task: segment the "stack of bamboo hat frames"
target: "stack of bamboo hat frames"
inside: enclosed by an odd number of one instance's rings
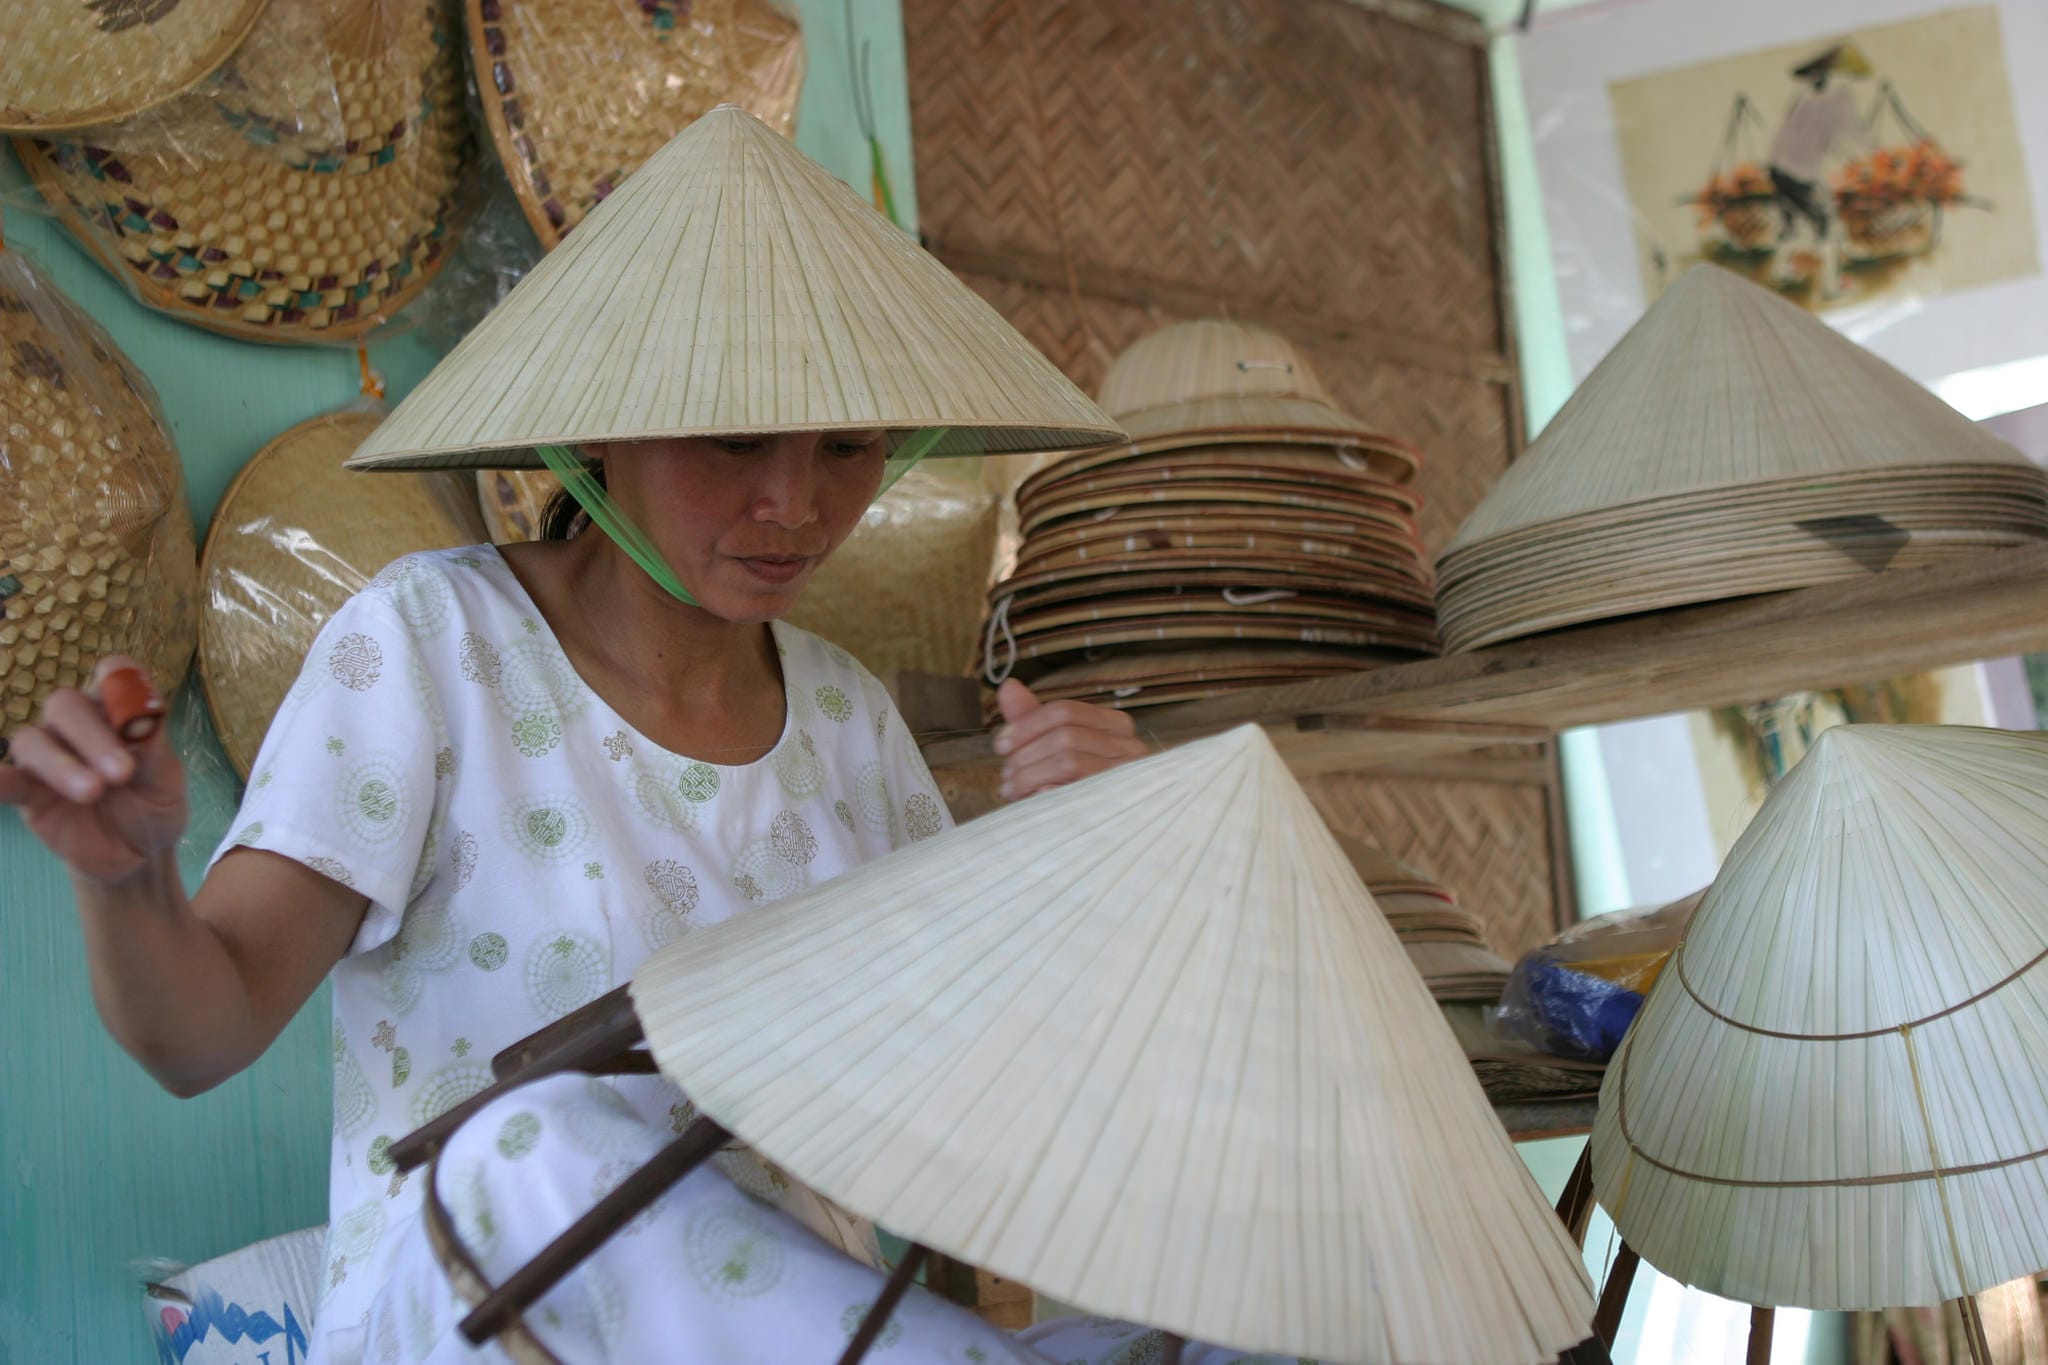
[[[465,0],[472,61],[490,130],[511,183],[544,248],[551,248],[672,136],[714,106],[730,100],[785,135],[792,135],[804,73],[804,44],[797,21],[766,0],[697,0],[693,4],[645,3],[641,0]]]
[[[1239,323],[1203,321],[1169,325],[1119,355],[1101,386],[1102,403],[1128,430],[1131,439],[1051,460],[1021,483],[1015,495],[1021,543],[1014,571],[992,589],[987,652],[991,679],[1013,670],[1049,695],[1140,706],[1204,696],[1229,688],[1322,675],[1435,652],[1431,573],[1416,530],[1417,497],[1409,486],[1420,457],[1410,446],[1375,434],[1337,408],[1300,351],[1277,334]]]
[[[1578,1248],[1532,1181],[1372,897],[1261,729],[1243,726],[1008,807],[774,905],[679,940],[642,965],[626,999],[587,1006],[596,1030],[551,1028],[542,1066],[615,1057],[597,1044],[646,1041],[654,1063],[688,1092],[703,1118],[643,1171],[655,1191],[729,1133],[831,1199],[915,1241],[1084,1310],[1238,1350],[1333,1360],[1550,1362],[1588,1335],[1592,1294]],[[447,1265],[467,1259],[428,1172],[428,1215]],[[516,1296],[471,1282],[491,1323]],[[418,1134],[392,1148],[417,1160]]]
[[[2048,1266],[2048,1082],[2041,1035],[2048,1012],[2048,914],[2048,737],[1960,727],[1852,725],[1829,729],[1774,790],[1736,843],[1610,1066],[1590,1149],[1594,1188],[1629,1245],[1659,1270],[1717,1294],[1758,1305],[1861,1310],[1924,1305],[1972,1294]]]
[[[0,249],[0,750],[8,734],[30,720],[51,690],[85,685],[97,660],[113,652],[135,655],[166,695],[183,681],[197,628],[193,535],[181,463],[146,381],[99,328],[16,252]]]
[[[447,0],[272,0],[249,36],[209,82],[126,123],[74,133],[15,139],[15,148],[45,199],[81,244],[148,304],[199,326],[248,339],[295,342],[353,339],[388,319],[416,296],[449,255],[461,215],[473,143],[467,128],[461,48]]]
[[[215,727],[237,773],[246,779],[262,740],[318,632],[341,604],[380,572],[413,551],[478,544],[484,532],[467,480],[452,474],[367,479],[344,471],[343,461],[382,420],[376,411],[346,411],[309,420],[281,434],[256,454],[231,484],[214,515],[201,558],[200,674]]]
[[[1459,905],[1453,891],[1373,846],[1347,835],[1334,835],[1438,1003],[1497,1003],[1512,966],[1488,948],[1481,916]]]
[[[76,0],[13,0],[0,8],[0,131],[39,134],[113,122],[155,107],[199,83],[221,65],[250,32],[269,0],[112,0],[108,3],[80,3]]]
[[[1578,623],[1742,595],[1782,590],[1919,565],[2048,537],[2048,474],[1928,391],[1795,305],[1723,269],[1701,265],[1679,279],[1627,334],[1467,519],[1439,560],[1438,608],[1447,648],[1463,650]]]

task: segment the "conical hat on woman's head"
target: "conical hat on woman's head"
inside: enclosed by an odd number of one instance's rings
[[[1664,1273],[1722,1296],[1762,1305],[1861,1310],[1937,1303],[1979,1291],[2048,1265],[2048,827],[2048,736],[1959,727],[1854,725],[1828,729],[1769,796],[1730,853],[1608,1070],[1592,1145],[1594,1188],[1632,1247]]]
[[[805,431],[947,428],[954,437],[930,454],[1091,446],[1122,434],[1108,418],[990,307],[860,197],[759,121],[729,104],[706,114],[663,148],[536,267],[424,380],[350,462],[357,468],[536,467],[537,448],[680,436]]]

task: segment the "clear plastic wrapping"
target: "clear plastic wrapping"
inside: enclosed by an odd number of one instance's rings
[[[1516,963],[1491,1024],[1498,1039],[1559,1057],[1604,1063],[1611,1057],[1680,939],[1704,891],[1656,909],[1632,909],[1585,920],[1525,955]]]
[[[17,251],[0,249],[0,747],[56,688],[84,686],[100,658],[118,652],[139,658],[164,696],[176,690],[186,674],[195,641],[197,600],[192,527],[182,467],[150,386],[110,338]]]
[[[81,243],[146,304],[189,322],[246,339],[295,342],[352,340],[385,323],[415,298],[448,257],[469,206],[475,149],[465,108],[459,14],[452,0],[273,0],[226,64],[194,89],[113,125],[14,139],[15,149],[44,201]]]
[[[352,473],[341,463],[384,415],[380,405],[366,401],[292,427],[252,457],[222,499],[206,539],[200,574],[204,608],[201,624],[200,668],[210,712],[229,760],[245,779],[271,719],[296,678],[316,635],[341,604],[399,557],[416,551],[478,544],[485,538],[469,478],[456,473]]]
[[[700,115],[722,102],[735,102],[785,134],[792,134],[804,72],[804,44],[796,18],[765,0],[467,0],[472,61],[487,123],[510,182],[542,243],[551,248],[660,146]]]

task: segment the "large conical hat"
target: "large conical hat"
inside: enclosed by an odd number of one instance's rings
[[[673,945],[641,968],[632,994],[657,1060],[703,1110],[811,1186],[907,1236],[1078,1306],[1237,1348],[1349,1361],[1547,1362],[1588,1334],[1591,1292],[1577,1251],[1517,1158],[1434,1003],[1345,856],[1260,729],[1245,726],[1020,803]]]
[[[1785,479],[1811,479],[1889,469],[1934,466],[2026,465],[2025,457],[1912,380],[1799,307],[1727,270],[1702,264],[1681,277],[1627,333],[1461,525],[1445,555],[1519,529],[1670,496]]]
[[[355,468],[539,467],[536,447],[677,436],[818,430],[950,428],[956,439],[930,453],[1088,446],[1121,434],[1109,419],[989,306],[855,193],[738,106],[722,105],[683,130],[605,201],[430,373],[350,462]]]
[[[2048,737],[1955,727],[1851,726],[1829,729],[1773,791],[1733,849],[1608,1072],[1592,1144],[1594,1187],[1632,1247],[1661,1271],[1720,1295],[1762,1305],[1867,1310],[1951,1300],[2048,1267],[2048,901]]]

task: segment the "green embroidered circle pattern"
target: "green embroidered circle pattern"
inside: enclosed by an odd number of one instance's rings
[[[552,1020],[593,1000],[603,991],[608,975],[608,955],[597,943],[581,935],[566,932],[536,942],[527,952],[523,972],[529,1000],[543,1018]]]
[[[449,1202],[449,1211],[455,1223],[459,1240],[475,1254],[481,1255],[489,1252],[497,1240],[499,1228],[491,1201],[485,1171],[481,1165],[476,1165],[456,1181]]]
[[[720,774],[713,766],[697,761],[691,761],[684,769],[677,783],[680,793],[687,801],[700,804],[712,800],[718,793],[721,783]]]
[[[478,1063],[459,1063],[441,1069],[425,1079],[412,1104],[412,1115],[417,1125],[423,1125],[488,1087],[494,1081],[489,1067]]]
[[[555,716],[538,711],[521,717],[512,724],[512,738],[514,746],[522,755],[529,757],[541,757],[553,751],[560,744],[563,734],[561,722]]]
[[[497,694],[498,703],[508,716],[515,718],[538,714],[566,721],[578,717],[588,704],[591,694],[559,647],[549,642],[534,640],[518,643],[504,652]]]
[[[648,1145],[650,1130],[626,1099],[612,1086],[594,1078],[587,1081],[580,1102],[565,1106],[562,1113],[563,1130],[573,1145],[587,1155],[606,1156],[627,1153]]]
[[[406,1048],[401,1046],[395,1048],[392,1054],[392,1085],[394,1089],[403,1086],[410,1076],[412,1068],[410,1051]]]
[[[856,828],[852,809],[844,799],[834,801],[834,813],[845,828],[850,832]]]
[[[855,805],[862,822],[871,830],[893,834],[894,812],[886,776],[879,761],[871,761],[862,768],[856,780]]]
[[[806,731],[798,730],[774,752],[771,761],[777,779],[790,796],[801,799],[814,795],[823,787],[826,775],[823,764],[815,755],[813,745]]]
[[[688,776],[687,768],[678,774],[673,759],[665,761],[645,762],[637,761],[624,765],[619,771],[629,797],[640,814],[656,827],[677,833],[689,833],[697,828],[698,812],[682,783]]]
[[[379,991],[387,1008],[401,1017],[409,1013],[418,1002],[424,987],[424,977],[416,965],[400,951],[394,951],[386,962],[379,974]]]
[[[336,1221],[331,1240],[337,1251],[353,1262],[367,1257],[375,1248],[383,1233],[385,1218],[381,1200],[371,1199],[355,1207]]]
[[[404,621],[419,635],[432,636],[447,622],[452,601],[452,593],[445,578],[414,557],[409,556],[388,566],[371,581],[369,588],[384,590],[387,598]]]
[[[786,1254],[779,1233],[767,1217],[749,1210],[716,1207],[700,1211],[685,1227],[686,1264],[694,1279],[708,1295],[731,1303],[766,1294],[782,1279]]]
[[[509,956],[507,941],[498,933],[486,932],[473,938],[469,947],[469,957],[474,965],[487,972],[497,971],[505,965]]]
[[[451,912],[446,901],[418,906],[408,914],[398,938],[404,958],[423,971],[442,971],[454,966],[460,961],[463,951],[462,925]]]
[[[547,794],[533,797],[516,798],[505,807],[502,819],[502,829],[506,839],[532,860],[550,866],[582,862],[581,851],[591,835],[591,823],[580,802],[570,794]]]
[[[236,834],[233,842],[235,846],[244,847],[252,846],[263,834],[264,826],[262,822],[258,821],[249,824]]]
[[[847,1340],[851,1341],[872,1308],[874,1300],[849,1305],[841,1315],[840,1323]],[[903,1334],[899,1308],[897,1312],[892,1313],[886,1325],[874,1342],[872,1349],[885,1350],[899,1342]]]
[[[810,884],[808,872],[802,865],[791,861],[777,850],[772,839],[751,842],[736,856],[732,865],[732,883],[748,901],[755,903],[774,902]]]
[[[529,1155],[538,1145],[542,1126],[538,1116],[530,1112],[522,1111],[507,1118],[501,1126],[496,1142],[497,1149],[506,1159],[516,1160]]]
[[[375,1098],[367,1078],[354,1056],[344,1045],[336,1059],[333,1076],[333,1127],[341,1137],[350,1138],[362,1131],[371,1118],[375,1108]]]
[[[379,1136],[371,1143],[368,1154],[367,1163],[371,1173],[378,1175],[389,1175],[397,1168],[395,1161],[388,1152],[393,1140],[390,1136]]]
[[[341,781],[338,813],[342,824],[360,848],[381,849],[396,843],[406,832],[413,804],[405,770],[394,756],[375,752],[352,763]]]
[[[852,706],[850,700],[840,688],[827,684],[816,688],[815,696],[819,709],[827,719],[835,723],[843,723],[852,717]]]

